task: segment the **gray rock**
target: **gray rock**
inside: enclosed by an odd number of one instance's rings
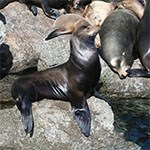
[[[98,149],[104,150],[108,149],[109,150],[128,150],[129,146],[133,150],[137,150],[138,146],[132,143],[124,141],[122,136],[114,132],[113,121],[114,123],[114,116],[110,106],[105,102],[101,100],[91,97],[88,101],[91,112],[92,117],[92,121],[91,136],[87,138],[82,135],[79,130],[71,114],[70,105],[69,103],[57,101],[44,100],[40,102],[35,102],[33,105],[33,111],[35,126],[34,134],[32,138],[25,136],[25,132],[22,128],[21,123],[19,118],[20,114],[17,108],[13,106],[9,108],[8,105],[5,109],[1,106],[0,113],[0,139],[1,137],[0,145],[0,149],[29,150],[29,149],[36,150],[57,150],[61,149],[66,150],[86,150],[84,149],[93,150],[100,150]]]
[[[5,43],[9,45],[14,59],[13,60],[13,65],[11,69],[11,72],[18,72],[28,68],[36,66],[39,58],[40,52],[44,49],[50,49],[50,46],[46,44],[44,40],[47,34],[51,29],[51,26],[53,21],[45,16],[40,8],[38,11],[38,16],[35,17],[28,9],[25,5],[15,2],[8,5],[8,6],[1,10],[1,13],[5,16],[6,20],[6,26],[5,24],[6,29],[5,36]]]

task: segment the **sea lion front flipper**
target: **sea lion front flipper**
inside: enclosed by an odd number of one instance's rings
[[[91,126],[91,116],[89,108],[87,102],[86,102],[85,106],[82,108],[77,108],[73,107],[73,116],[77,123],[81,131],[81,133],[83,133],[87,138],[90,134]]]
[[[32,105],[30,99],[29,100],[28,96],[24,96],[24,97],[23,99],[19,98],[17,98],[17,100],[16,104],[21,114],[21,119],[23,127],[26,133],[26,134],[30,134],[30,138],[31,137],[33,136],[34,125],[34,121],[32,111]]]
[[[61,35],[64,35],[72,33],[71,32],[71,30],[67,30],[63,28],[59,29],[56,29],[51,32],[47,37],[45,40],[47,41],[48,40],[52,39]]]
[[[28,9],[32,12],[34,16],[37,16],[38,11],[36,6],[34,5],[27,4]]]
[[[150,78],[150,72],[145,70],[139,69],[129,69],[131,70],[127,70],[128,74],[128,77],[139,77]]]

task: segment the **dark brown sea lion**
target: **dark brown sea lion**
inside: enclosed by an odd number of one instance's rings
[[[75,120],[76,120],[79,127],[84,135],[88,137],[90,135],[91,121],[91,117],[89,108],[87,102],[87,98],[91,96],[94,92],[94,91],[97,86],[99,80],[100,74],[101,69],[97,50],[94,43],[94,39],[96,35],[99,31],[99,26],[92,26],[79,23],[74,31],[71,36],[70,45],[70,56],[69,60],[65,63],[61,65],[42,71],[40,71],[31,75],[25,76],[20,78],[16,80],[12,86],[11,92],[13,97],[20,112],[22,117],[22,122],[26,133],[29,133],[32,137],[34,126],[32,111],[32,102],[41,100],[45,98],[70,102]],[[46,40],[52,39],[49,35]]]
[[[135,58],[134,57],[135,54],[138,54],[133,51],[136,38],[136,31],[139,20],[137,18],[130,10],[124,9],[118,9],[111,13],[104,21],[101,27],[100,33],[101,43],[100,55],[112,70],[119,75],[120,78],[122,79],[126,77],[128,73],[127,72],[131,67]]]
[[[150,1],[148,0],[147,0],[144,12],[144,14],[139,23],[137,33],[137,40],[136,45],[137,43],[138,54],[139,54],[138,56],[142,64],[145,69],[146,70],[139,69],[135,69],[129,70],[129,76],[132,77],[145,77],[150,78]]]
[[[39,7],[42,8],[45,15],[53,19],[55,19],[62,14],[60,12],[58,9],[60,9],[64,8],[64,9],[73,1],[67,0],[0,0],[0,9],[1,9],[8,5],[8,4],[16,1],[17,2],[23,3],[27,5],[29,9],[29,11],[30,9],[35,16],[37,13],[37,8],[35,7]]]
[[[9,73],[10,69],[12,66],[13,62],[13,58],[12,54],[9,49],[9,45],[8,45],[4,43],[3,42],[0,46],[0,79],[4,78]]]

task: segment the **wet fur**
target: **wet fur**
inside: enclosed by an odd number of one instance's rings
[[[13,97],[20,112],[22,117],[22,121],[24,128],[25,132],[31,136],[33,135],[34,124],[32,112],[32,102],[41,100],[45,98],[50,99],[60,100],[70,102],[72,109],[73,116],[77,123],[81,131],[87,138],[90,134],[91,124],[91,117],[89,108],[87,102],[87,98],[91,97],[98,83],[101,69],[97,50],[94,43],[94,39],[99,29],[93,28],[89,26],[81,26],[75,30],[71,36],[70,45],[71,51],[69,60],[65,63],[61,65],[42,71],[37,72],[31,75],[25,76],[18,79],[13,83],[11,92]],[[87,33],[91,33],[88,36]],[[89,32],[94,31],[95,33]]]

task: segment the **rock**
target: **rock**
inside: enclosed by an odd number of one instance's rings
[[[128,99],[137,98],[145,98],[149,99],[150,97],[150,79],[146,78],[131,78],[127,77],[126,79],[121,80],[118,76],[118,75],[111,71],[111,70],[103,60],[101,58],[102,69],[101,76],[101,80],[100,80],[103,84],[102,88],[100,90],[102,93],[106,93],[104,94],[108,96],[106,97],[111,97],[111,99],[116,98],[124,98]],[[132,68],[141,68],[141,64],[140,64],[139,60],[136,60],[133,65]]]
[[[3,106],[0,110],[0,124],[1,122],[0,131],[0,139],[1,137],[0,145],[0,149],[28,150],[30,149],[49,150],[51,149],[56,150],[60,149],[67,150],[77,150],[75,149],[82,150],[86,149],[99,150],[97,149],[105,150],[107,149],[112,150],[116,149],[121,150],[126,150],[130,147],[132,147],[132,150],[136,150],[138,147],[137,145],[129,142],[124,141],[121,135],[117,134],[113,129],[114,129],[113,125],[114,119],[113,113],[110,106],[105,102],[101,100],[91,97],[88,101],[91,112],[92,117],[92,121],[91,136],[87,138],[80,133],[79,129],[72,116],[70,108],[70,104],[66,102],[54,101],[46,100],[46,99],[40,102],[35,102],[33,105],[33,111],[35,126],[34,134],[32,138],[25,136],[25,132],[22,128],[21,123],[19,118],[20,114],[17,108],[13,106],[9,108],[8,104],[4,110]]]
[[[11,72],[19,72],[27,68],[36,66],[39,58],[40,52],[44,49],[51,49],[50,47],[44,40],[47,35],[47,31],[48,32],[51,30],[52,20],[43,15],[43,11],[40,9],[38,9],[38,15],[35,17],[28,9],[25,5],[15,2],[10,4],[6,7],[4,9],[0,10],[3,15],[4,15],[6,19],[6,23],[5,28],[6,28],[5,37],[5,43],[9,45],[13,56],[13,65],[11,69]]]

